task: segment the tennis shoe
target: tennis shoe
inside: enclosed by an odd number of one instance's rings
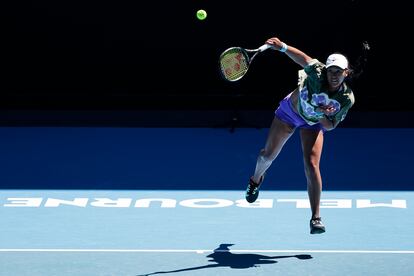
[[[321,217],[315,217],[317,218],[312,218],[310,221],[310,234],[321,234],[325,232],[325,227],[323,223],[322,222]]]
[[[256,201],[259,195],[259,189],[261,184],[262,184],[264,177],[262,175],[259,183],[255,183],[252,179],[252,176],[249,180],[248,187],[247,186],[245,197],[247,202],[252,203]]]

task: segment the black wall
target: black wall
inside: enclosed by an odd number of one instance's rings
[[[355,63],[362,50],[362,43],[367,40],[371,48],[364,74],[353,85],[356,97],[355,111],[413,111],[414,97],[411,88],[411,67],[412,61],[409,20],[409,9],[399,0],[385,3],[357,0],[274,1],[182,0],[134,1],[55,1],[17,1],[7,3],[2,16],[6,22],[2,36],[3,51],[0,107],[4,110],[82,110],[221,109],[241,108],[246,109],[273,109],[279,100],[296,86],[298,66],[286,56],[276,51],[268,51],[258,57],[245,78],[236,83],[227,83],[221,79],[218,70],[218,56],[225,49],[232,46],[255,48],[263,44],[267,38],[276,35],[289,44],[324,62],[331,52],[340,51],[349,57],[351,63]],[[205,9],[209,15],[205,21],[196,20],[195,14],[198,9]]]

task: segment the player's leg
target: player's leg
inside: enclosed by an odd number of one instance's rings
[[[271,125],[265,145],[264,149],[261,150],[257,159],[255,168],[254,175],[250,178],[248,186],[246,190],[246,200],[251,203],[257,199],[259,192],[259,188],[263,181],[264,175],[268,168],[269,168],[280,152],[283,146],[289,138],[294,132],[295,128],[282,121],[275,116]]]
[[[320,201],[322,189],[322,180],[320,170],[320,161],[322,152],[324,136],[322,130],[312,129],[306,129],[302,128],[300,131],[303,155],[305,173],[307,181],[307,187],[312,214],[311,221],[311,234],[325,232],[325,228],[320,218]]]
[[[252,175],[252,180],[257,183],[259,182],[264,174],[278,155],[286,142],[291,136],[294,132],[295,129],[286,123],[282,121],[275,116],[271,125],[265,145],[265,147],[261,150],[257,159],[255,171],[253,177]]]

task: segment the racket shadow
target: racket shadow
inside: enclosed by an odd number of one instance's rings
[[[136,275],[137,276],[146,276],[159,274],[176,273],[180,272],[197,270],[210,268],[225,267],[236,269],[245,269],[259,266],[265,264],[273,264],[277,263],[276,259],[292,258],[296,258],[302,260],[306,260],[314,258],[310,255],[305,254],[297,255],[275,256],[269,256],[258,254],[235,254],[230,251],[229,247],[235,244],[220,244],[218,248],[215,249],[213,253],[205,257],[210,258],[209,262],[215,263],[201,266],[191,267],[175,270],[167,271],[163,271],[153,272],[148,274]]]

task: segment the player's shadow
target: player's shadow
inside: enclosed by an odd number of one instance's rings
[[[257,254],[235,254],[231,253],[229,247],[235,244],[220,244],[218,248],[215,249],[213,253],[205,257],[212,259],[208,262],[213,262],[214,264],[178,269],[177,270],[153,272],[148,274],[138,275],[136,276],[146,276],[158,274],[174,273],[188,271],[210,268],[223,267],[228,267],[234,269],[245,269],[259,266],[265,264],[272,264],[277,263],[276,259],[291,258],[296,258],[301,260],[305,260],[312,259],[311,255],[304,254],[300,255],[273,256],[269,256]]]

